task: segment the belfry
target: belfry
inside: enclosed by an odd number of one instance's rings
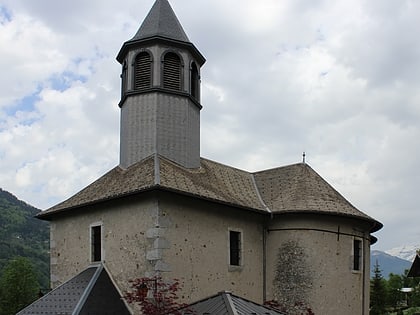
[[[120,104],[121,110],[120,155],[120,165],[125,168],[153,154],[158,154],[187,168],[196,168],[200,166],[200,111],[202,107],[200,103],[200,68],[206,60],[197,49],[189,40],[167,0],[157,0],[138,31],[132,39],[124,43],[116,59],[122,64],[122,92]]]

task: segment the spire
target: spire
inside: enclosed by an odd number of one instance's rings
[[[121,109],[120,154],[120,166],[126,168],[152,155],[164,157],[186,168],[196,168],[200,166],[200,111],[202,107],[200,103],[200,69],[206,59],[189,40],[175,14],[167,0],[155,0],[154,4],[134,37],[124,43],[116,58],[122,65],[121,77],[122,81],[121,98],[119,105]]]
[[[189,40],[181,24],[175,14],[168,1],[169,0],[156,0],[153,6],[133,38],[125,42],[122,47],[117,56],[117,60],[122,63],[128,51],[141,47],[151,41],[159,41],[168,43],[172,46],[176,45],[182,45],[192,53],[200,66],[204,64],[205,58]]]
[[[186,42],[190,42],[187,36],[175,14],[167,0],[156,0],[156,1],[139,29],[136,34],[131,40],[136,40],[143,39],[155,36],[161,36],[167,38],[181,41]]]

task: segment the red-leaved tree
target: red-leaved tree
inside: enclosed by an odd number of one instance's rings
[[[154,277],[146,277],[130,280],[131,290],[125,293],[125,298],[129,304],[130,303],[139,305],[143,314],[154,315],[161,315],[165,314],[178,315],[182,315],[181,308],[185,308],[187,304],[177,302],[179,298],[177,294],[180,290],[182,286],[178,279],[174,279],[169,282],[164,281],[161,276],[156,276]]]

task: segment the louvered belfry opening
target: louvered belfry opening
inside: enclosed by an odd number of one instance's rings
[[[136,57],[134,67],[134,90],[140,90],[150,88],[152,83],[152,62],[150,54],[147,52],[140,52]]]
[[[199,96],[199,78],[198,69],[195,63],[193,62],[191,66],[191,93],[192,97],[193,97],[198,100]]]
[[[163,64],[163,87],[168,89],[177,90],[181,90],[181,61],[178,55],[174,53],[170,52],[165,54]]]

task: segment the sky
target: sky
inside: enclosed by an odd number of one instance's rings
[[[251,172],[302,162],[302,153],[306,152],[306,162],[357,208],[384,224],[384,229],[374,234],[379,240],[373,249],[385,250],[405,244],[420,244],[420,213],[417,200],[420,182],[419,158],[420,154],[420,42],[417,37],[420,30],[420,0],[352,0],[344,1],[322,0],[194,0],[169,0],[189,38],[208,60],[202,69],[201,156]],[[35,207],[46,209],[76,193],[119,163],[119,107],[121,67],[115,58],[124,41],[132,38],[153,4],[154,0],[79,0],[67,1],[45,0],[0,0],[0,187]]]

